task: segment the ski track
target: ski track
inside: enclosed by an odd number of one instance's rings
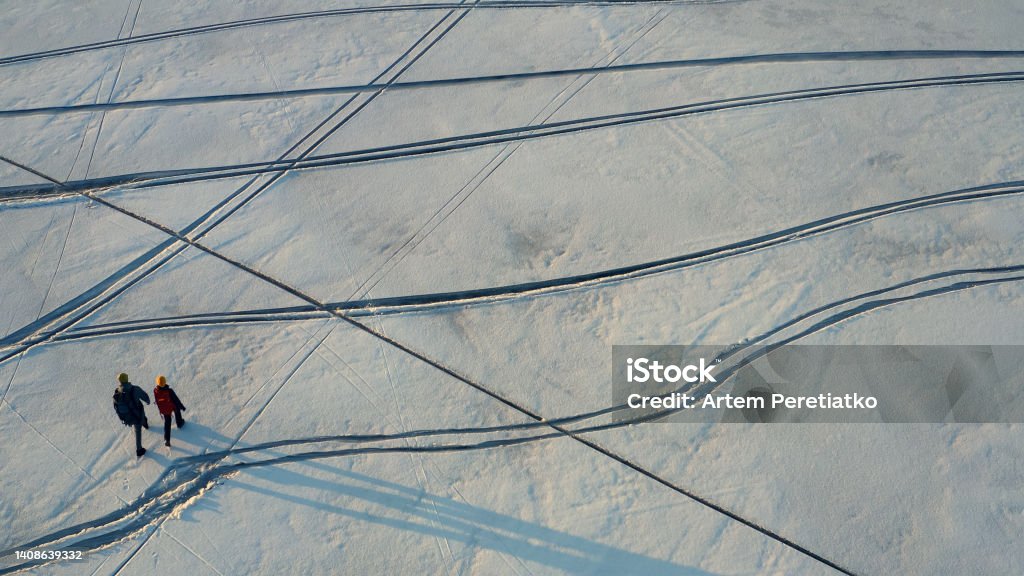
[[[98,192],[117,188],[124,189],[145,188],[262,174],[401,159],[501,144],[577,133],[600,129],[752,107],[842,96],[939,87],[974,86],[1024,81],[1024,71],[935,77],[830,86],[736,97],[540,124],[517,127],[323,155],[309,156],[300,161],[292,160],[261,161],[229,165],[140,172],[67,182],[62,185],[26,185],[0,188],[0,203],[66,196],[82,191]]]
[[[491,75],[386,83],[372,83],[360,85],[345,85],[255,92],[171,97],[78,104],[6,109],[0,109],[0,117],[18,117],[36,115],[59,115],[98,111],[162,108],[222,103],[288,99],[327,95],[358,94],[369,92],[412,90],[493,83],[519,82],[527,80],[642,71],[775,63],[842,62],[943,59],[1019,59],[1024,57],[1024,51],[1014,50],[882,50],[866,51],[783,53],[659,61],[564,69],[506,73]]]
[[[0,57],[0,66],[22,62],[27,62],[109,48],[246,27],[287,22],[374,13],[438,11],[465,7],[463,3],[448,2],[379,6],[368,6],[277,15],[189,27],[141,35],[131,38],[121,38],[10,56]],[[661,5],[678,6],[733,3],[746,0],[556,0],[521,1],[483,0],[475,6],[482,9],[553,8]]]

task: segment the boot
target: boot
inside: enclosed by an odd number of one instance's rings
[[[146,448],[138,448],[136,452],[137,456],[137,458],[141,458],[146,452]]]

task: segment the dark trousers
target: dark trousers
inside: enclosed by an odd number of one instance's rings
[[[166,444],[170,442],[171,432],[172,414],[167,414],[163,415],[164,421],[164,436]],[[175,420],[178,427],[181,428],[184,423],[180,410],[176,409],[173,414]]]
[[[141,431],[142,425],[140,423],[132,426],[134,429],[136,448],[137,453],[142,448],[141,439]]]

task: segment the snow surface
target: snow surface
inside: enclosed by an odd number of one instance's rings
[[[0,12],[0,550],[0,571],[48,574],[834,574],[1024,574],[1024,429],[1019,425],[638,425],[590,431],[608,415],[553,428],[539,422],[603,409],[611,402],[609,368],[612,344],[731,343],[766,333],[781,340],[821,321],[826,313],[775,330],[806,311],[855,297],[831,310],[838,319],[800,341],[839,344],[1024,344],[1024,91],[1024,6],[1020,2],[751,0],[711,2],[541,2],[536,6],[384,0],[281,2],[38,1],[5,4]],[[140,460],[109,407],[116,374],[123,370],[144,388],[164,373],[189,408],[167,451],[157,424],[143,436],[149,453]],[[178,179],[165,171],[418,150],[453,137],[471,147],[290,170]],[[766,54],[804,54],[798,58],[482,81],[483,76]],[[820,233],[759,247],[756,238],[828,217],[954,192]],[[722,108],[725,99],[891,81],[894,88]],[[233,95],[411,81],[425,83],[405,89],[233,99]],[[588,129],[597,118],[699,103],[705,112]],[[81,111],[73,106],[197,96],[229,96],[221,101]],[[14,551],[83,548],[84,560],[25,566]],[[650,264],[735,243],[752,249],[691,263]],[[903,302],[845,317],[887,287]],[[249,19],[259,22],[136,42],[134,38]],[[585,129],[530,139],[537,125],[560,122]],[[996,73],[1011,81],[963,84],[951,77]],[[114,44],[42,58],[35,53],[110,41]],[[938,57],[882,55],[892,51],[958,50]],[[646,273],[624,275],[606,271],[646,263]],[[907,88],[906,82],[944,77],[937,85]],[[428,305],[409,297],[453,292]],[[37,107],[72,107],[45,113],[16,113]]]

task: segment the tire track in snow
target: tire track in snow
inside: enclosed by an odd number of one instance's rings
[[[100,191],[117,188],[144,188],[279,172],[393,160],[457,151],[505,143],[579,133],[594,130],[731,110],[815,99],[937,87],[974,86],[1024,81],[1024,71],[933,77],[831,86],[751,95],[650,109],[510,128],[330,154],[310,156],[301,161],[285,160],[255,162],[221,166],[140,172],[68,182],[62,187],[50,185],[31,185],[0,188],[0,202],[65,196],[78,191]]]
[[[1008,50],[883,50],[877,51],[782,53],[647,62],[576,68],[508,73],[492,75],[358,85],[346,85],[256,92],[172,97],[7,109],[0,109],[0,118],[39,115],[58,115],[100,111],[179,107],[221,103],[290,99],[324,95],[359,94],[368,92],[413,90],[494,83],[519,82],[528,80],[643,71],[774,63],[841,62],[942,59],[1018,59],[1024,57],[1024,51]]]
[[[244,435],[253,425],[302,366],[316,351],[319,347],[333,331],[334,327],[329,327],[326,334],[299,360],[280,384],[240,431],[229,446],[227,450],[234,448]],[[147,532],[142,539],[121,562],[111,575],[115,576],[120,573],[136,556],[145,546],[157,531],[168,519],[172,518],[174,514],[167,514],[159,517],[153,522],[144,525],[141,529]],[[313,334],[293,357],[299,353],[304,348],[309,347],[310,342],[316,339],[316,334]],[[187,500],[181,504],[187,504]]]
[[[784,343],[790,343],[865,313],[885,307],[979,287],[1024,281],[1024,263],[1016,265],[949,270],[930,274],[844,298],[816,308],[778,326],[760,337],[730,348],[723,352],[733,354],[742,349],[748,349],[766,338],[803,321],[850,304],[854,305],[849,309],[834,313],[794,336],[788,337]],[[336,315],[342,320],[365,332],[382,340],[460,381],[484,393],[527,416],[574,437],[584,431],[566,429],[554,420],[547,420],[526,408],[475,382],[452,369],[350,318]],[[876,297],[935,281],[948,281],[952,283],[924,290],[909,295],[880,298]],[[627,409],[625,404],[567,417],[573,422],[594,418]],[[660,419],[679,410],[667,410],[645,417],[631,420],[625,424],[634,424]],[[596,431],[619,427],[620,422],[609,425],[595,426],[585,431]],[[723,384],[738,368],[718,372],[723,375],[718,385]],[[972,276],[986,276],[1001,275],[995,278],[973,279]],[[752,354],[747,363],[756,359]]]
[[[252,179],[227,198],[179,233],[93,196],[86,192],[68,190],[67,185],[54,178],[13,161],[8,161],[14,165],[52,183],[59,189],[83,196],[145,223],[166,233],[173,238],[141,256],[97,286],[62,306],[53,316],[64,324],[46,334],[35,333],[30,338],[37,344],[73,325],[149,275],[192,244],[183,234],[201,226],[217,215],[218,210],[247,189],[257,178]],[[455,11],[450,11],[425,33],[377,78],[381,78],[397,66],[405,64],[395,77],[403,73],[432,47],[468,14],[468,5],[459,16],[417,54],[406,61],[416,48],[429,38]],[[377,96],[373,95],[324,134],[300,155],[309,154]],[[282,159],[300,146],[357,98],[353,96],[282,155]],[[139,275],[99,301],[90,303],[90,300],[146,264],[153,264]],[[121,563],[114,573],[120,572],[135,556],[155,532],[151,531],[139,545]],[[281,171],[244,200],[243,204],[256,196],[285,173]],[[232,214],[232,209],[197,236],[201,237]],[[87,310],[76,318],[70,318],[73,311],[87,305]],[[156,260],[162,253],[166,254],[163,258]],[[18,332],[26,332],[27,327]]]
[[[419,12],[462,8],[464,4],[453,2],[428,3],[380,6],[369,6],[304,12],[245,19],[176,29],[140,35],[132,38],[121,38],[10,56],[0,57],[0,66],[23,62],[27,62],[110,48],[246,27],[305,20],[375,13]],[[482,9],[505,9],[528,8],[595,7],[642,5],[673,5],[677,6],[728,3],[740,0],[554,0],[520,1],[482,0],[477,6]]]
[[[701,387],[682,387],[675,392],[688,392],[699,402],[702,398],[720,388],[742,368],[781,347],[875,310],[895,305],[976,288],[1024,281],[1024,264],[988,268],[958,269],[935,273],[916,278],[887,287],[873,290],[831,302],[801,314],[759,335],[728,347],[715,356],[714,363],[751,349],[755,351],[743,357],[737,362],[719,371],[719,382]],[[609,430],[625,426],[661,420],[678,412],[682,409],[665,409],[626,421],[588,427],[575,431],[581,433]],[[801,331],[777,341],[757,347],[763,342],[789,328],[833,310],[839,310],[815,322]],[[628,405],[622,404],[570,417],[573,423],[629,410]],[[939,281],[949,281],[944,285],[927,288],[911,294],[874,298],[908,288]],[[994,274],[996,278],[983,278]]]
[[[813,237],[881,218],[914,210],[933,208],[954,204],[1024,194],[1024,181],[1011,181],[939,193],[852,210],[745,240],[678,256],[596,272],[548,280],[457,292],[439,293],[327,303],[329,309],[352,317],[375,316],[428,311],[460,306],[496,303],[511,299],[537,296],[616,283],[731,258]],[[254,323],[317,320],[332,317],[327,313],[309,305],[289,307],[122,321],[75,328],[54,337],[51,341],[60,342],[162,329]],[[7,347],[25,344],[18,342]]]
[[[967,279],[955,282],[949,285],[929,289],[910,295],[869,300],[827,317],[813,324],[809,327],[795,334],[771,343],[746,356],[722,372],[723,376],[718,384],[696,390],[698,397],[702,397],[721,387],[739,370],[760,358],[783,346],[828,328],[849,319],[877,309],[897,304],[964,290],[1024,280],[1024,265],[1017,265],[988,269],[960,270],[931,275],[928,281],[975,274],[1012,273],[1012,275],[993,279]],[[809,319],[823,311],[839,307],[835,302],[824,307],[810,311],[778,326],[756,337],[748,344],[726,350],[722,357],[727,358],[766,340],[770,337],[805,320]],[[848,299],[842,304],[853,302]]]

